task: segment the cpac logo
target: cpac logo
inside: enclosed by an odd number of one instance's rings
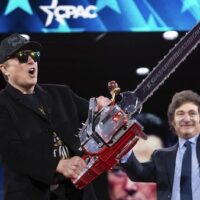
[[[98,17],[97,16],[97,12],[96,14],[97,7],[93,5],[90,5],[85,8],[81,5],[76,6],[70,5],[59,5],[58,7],[58,0],[52,0],[52,1],[51,5],[47,6],[48,5],[43,5],[39,6],[41,10],[43,10],[48,15],[47,18],[45,25],[46,27],[50,25],[51,24],[54,17],[55,17],[56,21],[57,21],[62,24],[65,25],[65,19],[73,18],[75,19],[81,17],[86,19],[86,18],[90,19]]]

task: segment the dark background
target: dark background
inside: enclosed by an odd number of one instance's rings
[[[51,83],[66,84],[70,85],[73,90],[81,96],[88,99],[93,96],[100,96],[98,95],[110,96],[107,87],[107,82],[111,80],[116,80],[123,91],[130,90],[134,90],[136,87],[145,77],[136,75],[135,71],[137,67],[149,67],[151,70],[160,61],[179,40],[186,32],[179,32],[180,37],[173,41],[168,41],[163,39],[161,32],[142,33],[115,32],[111,33],[101,33],[45,34],[30,34],[32,40],[39,41],[43,46],[41,61],[39,64],[39,83]],[[165,82],[143,106],[142,112],[150,112],[166,120],[167,108],[173,94],[181,90],[190,89],[200,93],[199,82],[199,64],[200,46],[189,56]],[[4,87],[5,83],[1,75],[0,84],[0,88]],[[8,35],[0,35],[1,40]]]

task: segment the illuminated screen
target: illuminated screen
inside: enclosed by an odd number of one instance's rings
[[[36,0],[10,0],[4,1],[0,0],[0,33],[13,32],[31,32],[54,33],[59,33],[64,32],[68,33],[79,32],[109,32],[122,31],[133,32],[156,31],[176,30],[181,31],[186,31],[192,28],[200,19],[200,0]]]

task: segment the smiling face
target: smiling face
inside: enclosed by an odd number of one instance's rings
[[[187,102],[178,107],[175,111],[174,116],[174,120],[173,118],[172,124],[174,128],[177,135],[182,138],[187,139],[191,138],[199,134],[200,130],[200,115],[198,110],[198,106],[191,102]]]
[[[14,57],[7,60],[1,67],[1,69],[4,74],[7,78],[8,83],[19,90],[23,93],[32,93],[37,82],[38,70],[38,63],[34,61],[32,57],[30,56],[28,56],[28,58],[27,62],[23,63],[20,63],[17,57]]]

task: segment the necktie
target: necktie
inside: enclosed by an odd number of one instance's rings
[[[186,141],[184,145],[186,148],[185,152],[183,156],[182,165],[181,173],[180,188],[180,200],[192,200],[192,195],[191,178],[191,145],[190,141]]]

